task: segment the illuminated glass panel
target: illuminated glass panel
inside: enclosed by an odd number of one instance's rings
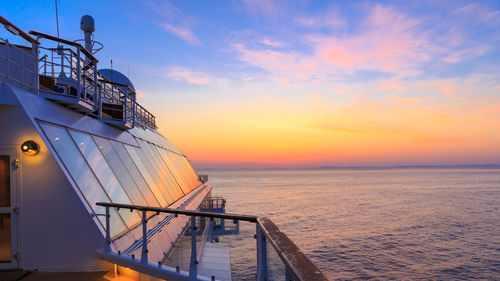
[[[129,145],[124,145],[130,156],[143,176],[154,195],[159,202],[161,207],[164,207],[168,205],[167,201],[164,197],[158,185],[159,181],[153,178],[154,173],[150,173],[151,168],[149,163],[145,164],[141,158],[138,153],[141,150]]]
[[[11,262],[12,251],[11,248],[11,220],[10,213],[0,213],[0,262]]]
[[[91,209],[97,214],[104,214],[106,208],[94,205],[98,202],[110,202],[109,197],[107,196],[99,182],[73,141],[65,128],[45,123],[39,122],[47,137],[63,163],[88,203]],[[111,216],[110,222],[111,226],[111,235],[114,236],[126,230],[125,224],[114,208],[110,208]],[[99,216],[101,222],[105,227],[105,217]]]
[[[140,205],[144,206],[149,204],[148,203],[138,188],[118,155],[108,140],[104,138],[96,136],[93,136],[93,138],[104,157],[113,171],[121,185],[129,196],[131,202],[135,205]]]
[[[132,179],[135,183],[139,190],[142,194],[147,202],[149,206],[153,206],[158,207],[160,205],[157,199],[146,182],[144,177],[139,170],[122,143],[111,140],[109,141],[119,157],[129,173]]]
[[[132,204],[132,203],[127,194],[124,190],[120,183],[90,135],[85,133],[72,130],[69,130],[72,137],[80,150],[84,156],[103,187],[113,203]],[[137,212],[131,212],[122,208],[119,212],[127,225],[131,227],[139,222],[140,218]]]

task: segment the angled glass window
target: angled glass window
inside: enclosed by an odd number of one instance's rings
[[[145,151],[141,148],[136,148],[136,152],[146,167],[147,167],[150,172],[151,177],[153,178],[157,185],[157,186],[163,195],[167,202],[167,205],[169,205],[175,201],[173,197],[171,195],[167,190],[167,184],[164,180],[160,174],[160,173],[159,169],[154,161],[154,159],[145,153]]]
[[[94,205],[98,202],[110,202],[109,198],[105,192],[94,174],[70,136],[66,129],[63,127],[41,122],[40,123],[41,127],[49,140],[52,146],[63,163],[91,208],[95,214],[104,214],[106,208]],[[114,208],[111,208],[111,227],[111,235],[114,236],[126,230],[125,224]],[[105,218],[99,215],[99,219],[105,228]]]
[[[182,192],[179,186],[175,180],[171,176],[167,166],[165,164],[156,151],[153,151],[147,142],[137,139],[143,151],[150,161],[162,182],[165,188],[163,192],[166,192],[173,202],[182,196]]]
[[[132,204],[131,201],[115,175],[90,135],[79,131],[69,130],[70,133],[79,149],[82,153],[104,189],[113,203]],[[132,227],[140,221],[140,218],[137,212],[131,212],[122,208],[119,212],[128,227]]]
[[[183,193],[186,194],[189,189],[190,186],[186,178],[182,176],[182,174],[178,169],[168,157],[167,155],[167,151],[157,146],[154,146],[158,153],[169,168],[173,176],[180,185]]]
[[[149,165],[147,167],[141,158],[138,153],[139,149],[129,145],[124,145],[129,154],[132,159],[147,183],[156,198],[159,202],[161,207],[164,207],[168,205],[167,201],[164,197],[158,185],[157,180],[153,179],[153,173],[148,172],[152,169]]]
[[[148,185],[143,176],[130,156],[128,152],[122,143],[116,141],[110,140],[110,143],[114,149],[129,173],[132,179],[147,202],[149,206],[157,207],[161,205],[160,204]]]
[[[92,136],[98,147],[106,160],[113,171],[121,185],[124,189],[129,197],[131,201],[134,205],[140,205],[144,206],[149,205],[138,188],[116,152],[113,148],[108,139],[96,136]]]
[[[183,156],[177,154],[170,151],[167,151],[167,155],[168,157],[176,168],[181,173],[183,178],[185,178],[188,183],[187,193],[197,187],[201,184],[198,180],[198,176],[187,159]]]

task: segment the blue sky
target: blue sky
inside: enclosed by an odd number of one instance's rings
[[[58,1],[61,38],[80,39],[79,20],[83,14],[91,14],[96,20],[95,39],[106,46],[98,55],[101,67],[108,67],[111,58],[115,69],[129,75],[140,95],[142,103],[159,117],[161,131],[201,166],[222,165],[281,165],[428,164],[492,163],[500,154],[495,142],[499,140],[498,127],[499,115],[500,5],[497,1],[251,1]],[[54,1],[7,1],[2,2],[0,13],[24,30],[34,30],[56,35]]]

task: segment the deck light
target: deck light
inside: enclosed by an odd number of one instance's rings
[[[39,145],[35,142],[31,140],[27,140],[29,141],[25,141],[21,146],[21,151],[25,154],[31,156],[36,155],[40,150],[40,149]]]

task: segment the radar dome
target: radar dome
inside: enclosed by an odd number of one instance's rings
[[[89,15],[83,15],[81,19],[81,25],[80,27],[82,31],[91,33],[95,31],[95,23],[93,17]]]
[[[99,72],[112,82],[128,85],[129,87],[135,91],[135,88],[129,78],[120,72],[116,70],[108,69],[103,69],[99,70]],[[120,87],[123,91],[127,91],[124,87]]]

